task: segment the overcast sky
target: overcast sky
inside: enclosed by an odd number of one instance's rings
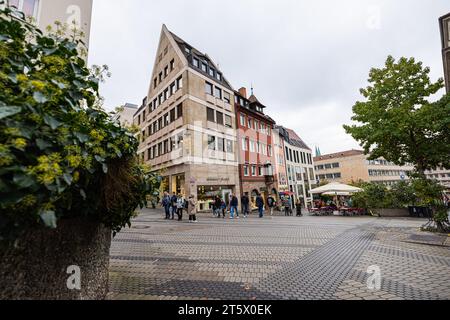
[[[359,88],[366,86],[370,67],[382,66],[389,53],[397,58],[401,56],[415,57],[431,68],[431,76],[433,80],[443,76],[438,18],[450,11],[450,1],[444,0],[225,0],[94,0],[90,53],[90,64],[108,64],[113,76],[100,88],[108,110],[127,102],[140,104],[148,89],[162,25],[164,22],[170,30],[201,51],[206,53],[217,63],[234,88],[254,86],[254,92],[260,101],[268,107],[266,112],[280,124],[295,130],[314,151],[315,145],[321,148],[322,154],[341,151],[360,147],[343,129],[341,125],[350,123],[352,107],[360,97]]]

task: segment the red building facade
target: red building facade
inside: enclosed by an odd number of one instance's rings
[[[257,98],[253,95],[247,98],[247,93],[245,88],[241,88],[239,92],[235,92],[235,105],[238,135],[239,157],[239,172],[241,187],[241,194],[249,194],[253,208],[255,207],[255,202],[256,196],[259,192],[265,200],[272,194],[276,199],[279,191],[276,189],[277,183],[275,173],[275,150],[272,137],[275,121],[268,116],[264,114],[265,106],[259,102]]]

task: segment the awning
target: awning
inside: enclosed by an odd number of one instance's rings
[[[320,194],[335,195],[339,195],[339,193],[345,193],[349,195],[359,192],[363,191],[362,189],[355,187],[339,183],[334,182],[321,187],[310,190],[311,194]]]

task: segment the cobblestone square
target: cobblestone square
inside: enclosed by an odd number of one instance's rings
[[[247,219],[234,220],[213,218],[208,215],[200,215],[198,224],[164,220],[161,210],[145,210],[134,221],[131,229],[126,229],[114,238],[111,250],[110,283],[109,299],[181,300],[200,299],[220,300],[224,299],[243,300],[431,300],[450,300],[450,237],[420,232],[420,226],[426,221],[419,219],[356,217],[266,217],[260,220],[254,215]],[[371,276],[368,272],[369,266],[378,266],[381,272],[381,290],[368,290],[367,280]]]

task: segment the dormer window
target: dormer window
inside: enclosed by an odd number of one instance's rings
[[[195,58],[194,58],[193,59],[193,64],[197,69],[199,66],[199,62],[200,64],[199,59]]]
[[[218,72],[217,71],[216,78],[220,81],[222,81],[222,74]]]
[[[206,73],[207,71],[207,65],[204,63],[202,63],[201,68],[202,71]]]
[[[212,68],[210,68],[209,71],[209,75],[212,77],[216,76],[215,75],[215,70]]]
[[[186,46],[185,48],[185,52],[189,54],[191,53],[191,49],[190,48]]]

